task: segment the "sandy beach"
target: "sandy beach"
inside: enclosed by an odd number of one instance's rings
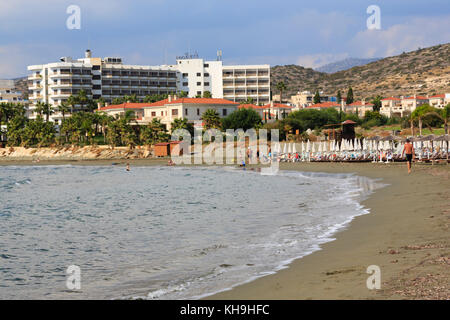
[[[414,165],[412,174],[407,175],[405,163],[384,164],[360,163],[281,163],[281,170],[292,170],[337,173],[351,173],[376,179],[388,185],[376,191],[362,204],[370,210],[370,214],[357,217],[346,228],[335,235],[336,240],[322,245],[320,250],[293,262],[289,267],[278,272],[209,297],[210,299],[450,299],[450,241],[449,237],[450,215],[450,165]],[[53,161],[41,161],[38,165],[73,164],[78,165],[124,165],[129,162],[131,166],[162,165],[167,164],[167,159],[142,159],[136,160],[127,159],[123,160]],[[380,266],[382,284],[380,290],[368,290],[365,283],[369,275],[365,271],[370,264]],[[0,165],[37,165],[32,161],[1,160]]]

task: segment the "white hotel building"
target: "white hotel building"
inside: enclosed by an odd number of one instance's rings
[[[33,112],[35,104],[40,101],[56,106],[67,100],[70,95],[76,95],[80,90],[84,90],[91,99],[103,98],[109,105],[115,98],[135,94],[141,101],[147,95],[176,93],[186,91],[189,97],[195,97],[209,91],[213,98],[221,98],[236,102],[244,101],[251,97],[255,104],[268,104],[270,99],[270,65],[254,65],[224,66],[219,55],[217,61],[205,61],[193,55],[188,55],[177,57],[175,65],[148,66],[138,65],[125,65],[121,58],[98,58],[92,57],[90,50],[87,50],[84,58],[74,60],[70,57],[62,57],[60,62],[28,66],[28,70],[31,74],[28,78],[28,84],[30,105],[29,116],[32,118],[36,116]],[[61,118],[61,114],[55,113],[50,119],[56,120]]]

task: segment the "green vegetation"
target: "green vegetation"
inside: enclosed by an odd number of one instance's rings
[[[233,112],[226,117],[222,119],[222,128],[225,132],[226,129],[233,129],[235,130],[241,128],[244,130],[247,130],[253,128],[259,128],[262,124],[262,120],[259,114],[255,110],[247,108],[243,108]]]

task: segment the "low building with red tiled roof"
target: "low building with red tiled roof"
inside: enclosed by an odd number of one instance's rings
[[[429,104],[434,107],[439,108],[443,108],[446,104],[446,100],[445,102],[446,95],[444,94],[438,94],[429,97]],[[450,101],[448,102],[449,104],[450,102]]]
[[[333,108],[339,111],[341,108],[341,104],[340,104],[336,102],[329,101],[327,102],[326,102],[315,104],[312,105],[307,107],[307,109],[315,109],[322,110],[326,109]]]
[[[278,118],[279,119],[284,119],[287,115],[293,111],[294,107],[289,105],[278,103],[276,103],[272,101],[272,102],[268,104],[263,106],[264,110],[268,112],[266,112],[268,118],[264,118],[262,119],[268,122],[274,121]]]
[[[166,99],[152,103],[125,103],[118,105],[110,105],[98,109],[111,115],[116,115],[125,114],[126,110],[131,110],[135,112],[137,116],[137,124],[149,124],[153,119],[157,119],[170,130],[172,122],[178,118],[187,119],[188,122],[201,121],[201,117],[204,112],[209,109],[214,109],[219,115],[219,117],[224,117],[236,110],[239,104],[225,99],[205,98],[178,98],[170,96]]]
[[[371,103],[366,103],[364,99],[360,101],[356,101],[350,104],[346,105],[344,111],[347,113],[351,113],[358,114],[359,117],[364,117],[365,113],[368,111],[373,111],[373,106],[375,106]]]

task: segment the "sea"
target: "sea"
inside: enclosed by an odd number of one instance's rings
[[[252,170],[232,167],[193,167],[137,166],[128,171],[122,166],[39,165],[35,166],[0,166],[0,299],[196,299],[229,289],[285,268],[294,260],[320,250],[322,244],[333,240],[336,232],[346,228],[352,219],[370,212],[361,203],[372,191],[381,186],[381,182],[352,174],[334,174],[293,171],[281,171],[276,175],[268,176]],[[78,287],[73,288],[73,265],[77,268]]]

